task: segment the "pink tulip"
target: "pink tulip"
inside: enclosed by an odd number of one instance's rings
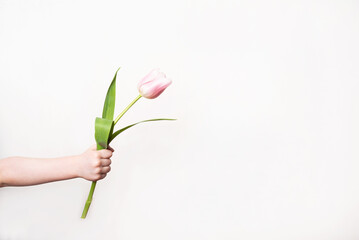
[[[172,82],[170,79],[166,78],[165,74],[159,71],[159,69],[153,69],[150,73],[145,76],[138,84],[138,89],[141,95],[142,96],[149,99],[153,99],[159,96]]]

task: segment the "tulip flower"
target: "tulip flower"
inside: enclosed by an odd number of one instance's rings
[[[148,74],[139,82],[137,87],[139,91],[140,94],[129,104],[119,116],[115,119],[114,124],[116,124],[121,117],[126,113],[128,109],[134,105],[141,97],[144,97],[149,99],[153,99],[158,97],[172,82],[170,79],[168,79],[164,73],[160,72],[158,68],[157,68],[155,69],[154,69]]]
[[[150,73],[145,76],[138,84],[138,89],[141,95],[142,96],[149,99],[153,99],[159,96],[172,82],[170,79],[166,78],[165,74],[159,71],[159,69],[153,69]]]
[[[177,120],[175,119],[161,118],[155,119],[151,119],[138,122],[127,126],[113,133],[114,127],[120,119],[142,96],[146,98],[151,99],[158,97],[171,83],[170,79],[166,78],[165,74],[156,69],[153,70],[140,81],[138,85],[138,89],[140,93],[117,117],[114,121],[113,119],[114,115],[115,104],[116,84],[116,80],[118,69],[108,89],[103,109],[102,118],[96,118],[95,123],[95,138],[97,145],[97,150],[108,148],[109,143],[122,132],[140,123],[147,122],[165,120]],[[96,185],[96,181],[93,181],[91,187],[87,200],[85,204],[81,218],[86,218],[89,209],[92,202],[94,192]]]

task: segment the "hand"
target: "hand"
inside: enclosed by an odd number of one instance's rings
[[[78,162],[77,160],[78,165],[77,169],[78,177],[84,178],[84,179],[92,181],[96,181],[105,178],[107,174],[111,169],[110,167],[112,154],[115,150],[110,147],[107,149],[97,150],[96,144],[87,149],[83,154],[79,155]]]

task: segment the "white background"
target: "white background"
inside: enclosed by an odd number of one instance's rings
[[[79,219],[91,182],[79,179],[28,187],[0,189],[0,240],[85,239],[157,239],[276,239],[341,239],[359,239],[359,44],[359,3],[355,1],[222,1],[189,0],[185,1],[54,1],[14,1],[0,0],[0,158],[16,155],[34,157],[55,157],[83,153],[93,142],[94,119],[101,114],[104,98],[115,71],[119,67],[116,113],[120,112],[137,94],[136,83],[154,67],[159,67],[173,80],[173,84],[156,100],[141,99],[124,117],[121,126],[144,119],[160,117],[179,118],[176,122],[147,123],[127,131],[112,143],[115,150],[111,174],[97,185],[94,200],[86,220]]]

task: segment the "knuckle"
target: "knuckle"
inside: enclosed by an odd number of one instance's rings
[[[98,168],[95,168],[94,172],[95,174],[99,174],[101,172],[101,168],[100,167],[96,167]]]
[[[96,159],[93,163],[94,168],[95,167],[99,167],[101,165],[101,161],[98,159]]]

